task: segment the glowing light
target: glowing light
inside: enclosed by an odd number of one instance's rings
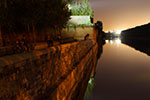
[[[118,44],[121,44],[121,40],[119,39],[118,39],[114,41]]]
[[[116,34],[121,34],[122,30],[118,30],[117,29]]]
[[[110,43],[113,44],[113,40],[110,40]]]
[[[93,84],[94,80],[94,78],[90,78],[89,82],[87,83],[92,84]]]
[[[88,82],[90,85],[92,82],[91,78]]]
[[[110,42],[108,41],[110,40],[105,40],[106,43]]]
[[[112,33],[115,31],[110,31]]]
[[[69,10],[73,9],[72,8],[70,4],[68,4],[68,5]]]

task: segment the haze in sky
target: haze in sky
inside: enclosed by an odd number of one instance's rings
[[[99,20],[103,22],[104,31],[119,30],[135,27],[136,26],[145,24],[150,22],[150,0],[90,0],[90,3],[94,11],[94,17],[95,23],[98,19]]]

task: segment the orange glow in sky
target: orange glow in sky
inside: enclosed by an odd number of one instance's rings
[[[149,3],[150,5],[150,0],[91,0],[90,3],[94,11],[94,21],[97,22],[95,21],[99,20],[103,22],[104,31],[119,30],[121,30],[131,28],[136,26],[145,24],[150,22],[150,8]]]

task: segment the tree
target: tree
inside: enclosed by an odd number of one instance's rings
[[[91,7],[90,8],[89,0],[74,0],[72,4],[70,4],[74,7],[71,9],[72,15],[81,15],[79,16],[84,15],[88,15],[92,17],[93,17],[93,11]]]
[[[63,0],[7,0],[7,2],[8,3],[2,3],[6,1],[6,0],[2,0],[2,2],[0,8],[0,26],[3,28],[2,30],[4,33],[13,33],[11,32],[20,33],[30,31],[30,30],[32,26],[32,32],[35,28],[35,30],[40,31],[44,30],[48,28],[52,28],[59,29],[63,28],[68,20],[70,15],[70,13],[67,6],[66,7],[67,3]],[[4,29],[6,29],[8,29],[7,30],[3,30]]]

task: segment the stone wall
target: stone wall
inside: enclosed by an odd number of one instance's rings
[[[91,40],[85,40],[87,41],[82,41],[61,45],[60,45],[41,50],[38,50],[31,53],[25,53],[8,56],[2,57],[0,57],[0,100],[82,100],[85,89],[86,84],[91,74],[92,70],[96,68],[98,45]],[[83,82],[85,84],[80,84]]]
[[[95,35],[96,31],[95,33],[96,29],[95,31],[95,26],[78,26],[74,27],[70,26],[70,27],[65,28],[62,30],[62,34],[63,38],[70,37],[74,37],[74,39],[80,40],[84,40],[84,36],[88,34],[89,34],[89,39],[93,39],[93,35]]]

